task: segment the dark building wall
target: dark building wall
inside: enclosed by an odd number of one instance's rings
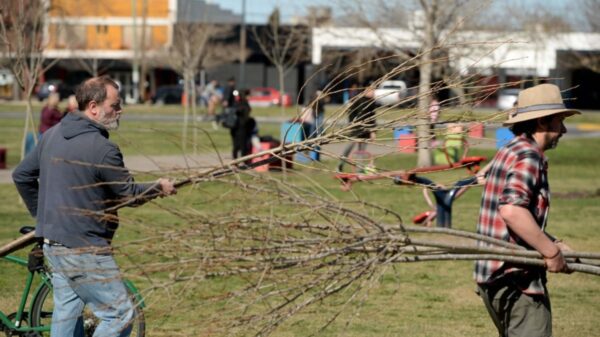
[[[245,82],[243,86],[249,89],[259,87],[272,87],[279,90],[279,85],[278,74],[274,66],[270,66],[260,63],[245,63]],[[239,64],[226,64],[207,70],[206,75],[206,81],[216,79],[223,86],[230,77],[236,78],[238,89],[242,86],[239,82],[239,77],[240,71]],[[292,69],[286,74],[284,82],[285,84],[285,92],[291,95],[292,101],[296,102],[300,85],[299,83],[299,73],[298,69]]]
[[[600,86],[597,84],[600,83],[600,74],[587,69],[576,69],[572,71],[572,81],[571,85],[574,89],[570,92],[570,96],[574,99],[568,103],[571,107],[581,109],[600,109]]]

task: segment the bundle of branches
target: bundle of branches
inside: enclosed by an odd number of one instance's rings
[[[181,299],[196,295],[201,305],[216,308],[214,314],[199,318],[196,323],[214,333],[264,336],[270,334],[282,323],[311,306],[326,305],[337,308],[323,328],[335,319],[362,292],[375,286],[379,278],[391,266],[401,263],[435,261],[493,259],[520,265],[544,266],[544,262],[539,253],[502,241],[459,230],[417,227],[404,224],[400,215],[390,209],[359,200],[344,203],[319,188],[318,183],[306,185],[291,177],[287,183],[269,176],[250,174],[250,177],[239,175],[232,179],[221,179],[219,184],[231,184],[238,193],[228,193],[228,202],[243,206],[225,210],[221,215],[211,208],[211,212],[200,212],[196,209],[164,209],[185,221],[185,229],[158,231],[143,240],[128,242],[122,249],[137,263],[128,265],[126,272],[131,277],[146,276],[151,285],[144,290],[150,298],[154,293],[169,294],[173,304],[164,308],[165,322],[178,312],[190,310]],[[600,275],[600,266],[589,262],[600,260],[600,253],[569,252],[564,255],[570,259],[569,267],[576,271]],[[219,288],[206,291],[207,280],[218,280]],[[190,329],[194,322],[186,322],[186,328]],[[218,204],[223,200],[219,198],[213,203]]]
[[[122,264],[126,276],[134,279],[143,291],[147,304],[159,312],[160,321],[151,323],[153,331],[175,336],[174,325],[188,335],[196,328],[204,334],[268,335],[284,322],[311,306],[338,303],[323,328],[336,319],[346,306],[375,284],[388,267],[408,262],[490,259],[543,267],[543,260],[539,254],[513,245],[462,231],[407,226],[398,212],[385,205],[367,202],[356,193],[347,194],[354,199],[342,201],[323,181],[332,182],[330,165],[325,162],[306,166],[309,170],[292,171],[288,178],[275,174],[259,174],[249,169],[276,160],[288,161],[288,155],[320,147],[323,157],[340,160],[339,153],[328,151],[325,145],[359,140],[352,137],[353,129],[362,126],[357,123],[345,123],[348,105],[328,115],[323,134],[315,137],[206,168],[191,167],[175,172],[155,172],[160,176],[167,174],[178,177],[177,187],[192,186],[179,192],[177,199],[154,203],[166,216],[166,222],[154,211],[133,215],[122,211],[121,225],[139,232],[141,239],[118,240],[117,252],[128,259]],[[391,129],[409,125],[423,126],[428,118],[428,111],[413,107],[401,110],[396,106],[380,108],[374,116],[378,123],[371,131],[378,132],[377,143],[390,151],[381,154],[381,159],[397,151],[385,136]],[[600,259],[600,253],[567,253],[572,270],[600,275],[600,269],[593,261]],[[466,102],[471,106],[497,90],[498,86],[477,86],[475,77],[457,76],[457,83],[470,87],[473,94]],[[200,311],[196,320],[182,324],[178,318],[182,312],[194,311],[199,306],[210,306],[211,310]],[[415,68],[415,61],[402,64],[371,86]],[[339,76],[322,95],[333,94],[332,88],[361,69],[357,67]],[[132,204],[136,200],[112,200],[106,216],[123,207]],[[465,121],[466,114],[455,113],[444,122]],[[424,96],[448,87],[438,82]],[[403,104],[418,99],[417,95],[398,103]],[[192,203],[180,204],[183,198],[195,199]],[[500,118],[498,114],[489,116],[485,122]],[[427,142],[433,135],[420,136]],[[588,263],[575,262],[577,258]]]

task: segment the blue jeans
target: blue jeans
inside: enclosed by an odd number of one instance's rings
[[[71,249],[64,247],[44,244],[44,253],[51,268],[54,299],[54,309],[52,317],[51,336],[56,337],[83,337],[83,324],[82,313],[84,305],[88,306],[100,321],[94,333],[93,337],[126,337],[130,335],[134,316],[134,308],[120,275],[119,269],[111,253],[98,254],[89,249]]]
[[[314,127],[315,129],[315,136],[312,137],[320,136],[323,133],[324,129],[324,124],[325,118],[324,113],[318,113],[316,116]]]

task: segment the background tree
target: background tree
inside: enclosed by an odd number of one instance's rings
[[[600,33],[600,2],[596,0],[579,0],[582,2],[576,2],[569,5],[573,6],[577,6],[575,11],[578,15],[576,20],[577,24],[582,26],[576,27],[589,32]],[[579,60],[580,65],[596,73],[600,73],[600,55],[596,54],[574,51],[573,54]]]
[[[32,95],[40,75],[56,61],[45,64],[43,52],[47,44],[47,40],[44,35],[44,26],[49,8],[46,1],[34,0],[5,0],[0,2],[0,59],[12,72],[24,96],[26,103],[24,130],[21,151],[21,158],[25,157],[25,149],[28,133],[32,132],[34,140],[37,144],[37,130],[32,111]]]
[[[473,6],[474,0],[429,0],[399,1],[372,0],[368,1],[340,2],[340,7],[346,15],[346,21],[351,21],[353,26],[358,25],[369,28],[376,34],[382,47],[395,53],[400,63],[408,60],[417,64],[419,72],[419,80],[417,98],[418,119],[417,124],[418,150],[417,167],[425,167],[433,165],[430,147],[429,121],[428,110],[430,104],[435,67],[448,67],[452,65],[448,61],[446,47],[452,36],[462,28],[464,19],[474,16],[475,12],[481,10],[481,6]],[[398,47],[394,40],[386,36],[384,28],[406,28],[412,32],[415,41],[421,41],[419,48],[415,51],[404,50]],[[438,74],[444,74],[444,78],[452,84],[446,83],[447,87],[453,88],[458,87],[462,80],[456,80],[447,74],[459,74],[455,71],[442,71],[438,69]],[[387,76],[395,76],[400,75],[392,73]]]
[[[182,144],[184,151],[187,147],[190,109],[192,116],[192,126],[194,134],[194,154],[197,149],[196,143],[197,137],[197,109],[196,100],[197,96],[195,80],[199,71],[206,64],[216,65],[229,62],[237,58],[238,53],[232,52],[239,47],[221,42],[232,33],[232,27],[206,23],[179,23],[174,26],[173,43],[165,52],[163,59],[177,72],[183,77],[184,87],[184,120],[182,132]]]
[[[281,21],[279,8],[276,8],[269,17],[267,27],[260,31],[254,26],[252,30],[253,36],[260,48],[262,52],[276,68],[278,75],[280,97],[283,97],[285,90],[285,76],[289,71],[297,66],[301,61],[307,57],[308,43],[308,30],[306,26],[282,25]],[[281,102],[281,115],[284,116],[284,107],[282,99]]]

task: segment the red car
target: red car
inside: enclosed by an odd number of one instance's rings
[[[282,100],[278,90],[274,88],[268,87],[261,88],[254,88],[250,90],[250,93],[247,99],[249,103],[252,107],[259,107],[278,106],[282,103],[284,107],[288,107],[292,105],[292,100],[290,94],[284,94]]]

